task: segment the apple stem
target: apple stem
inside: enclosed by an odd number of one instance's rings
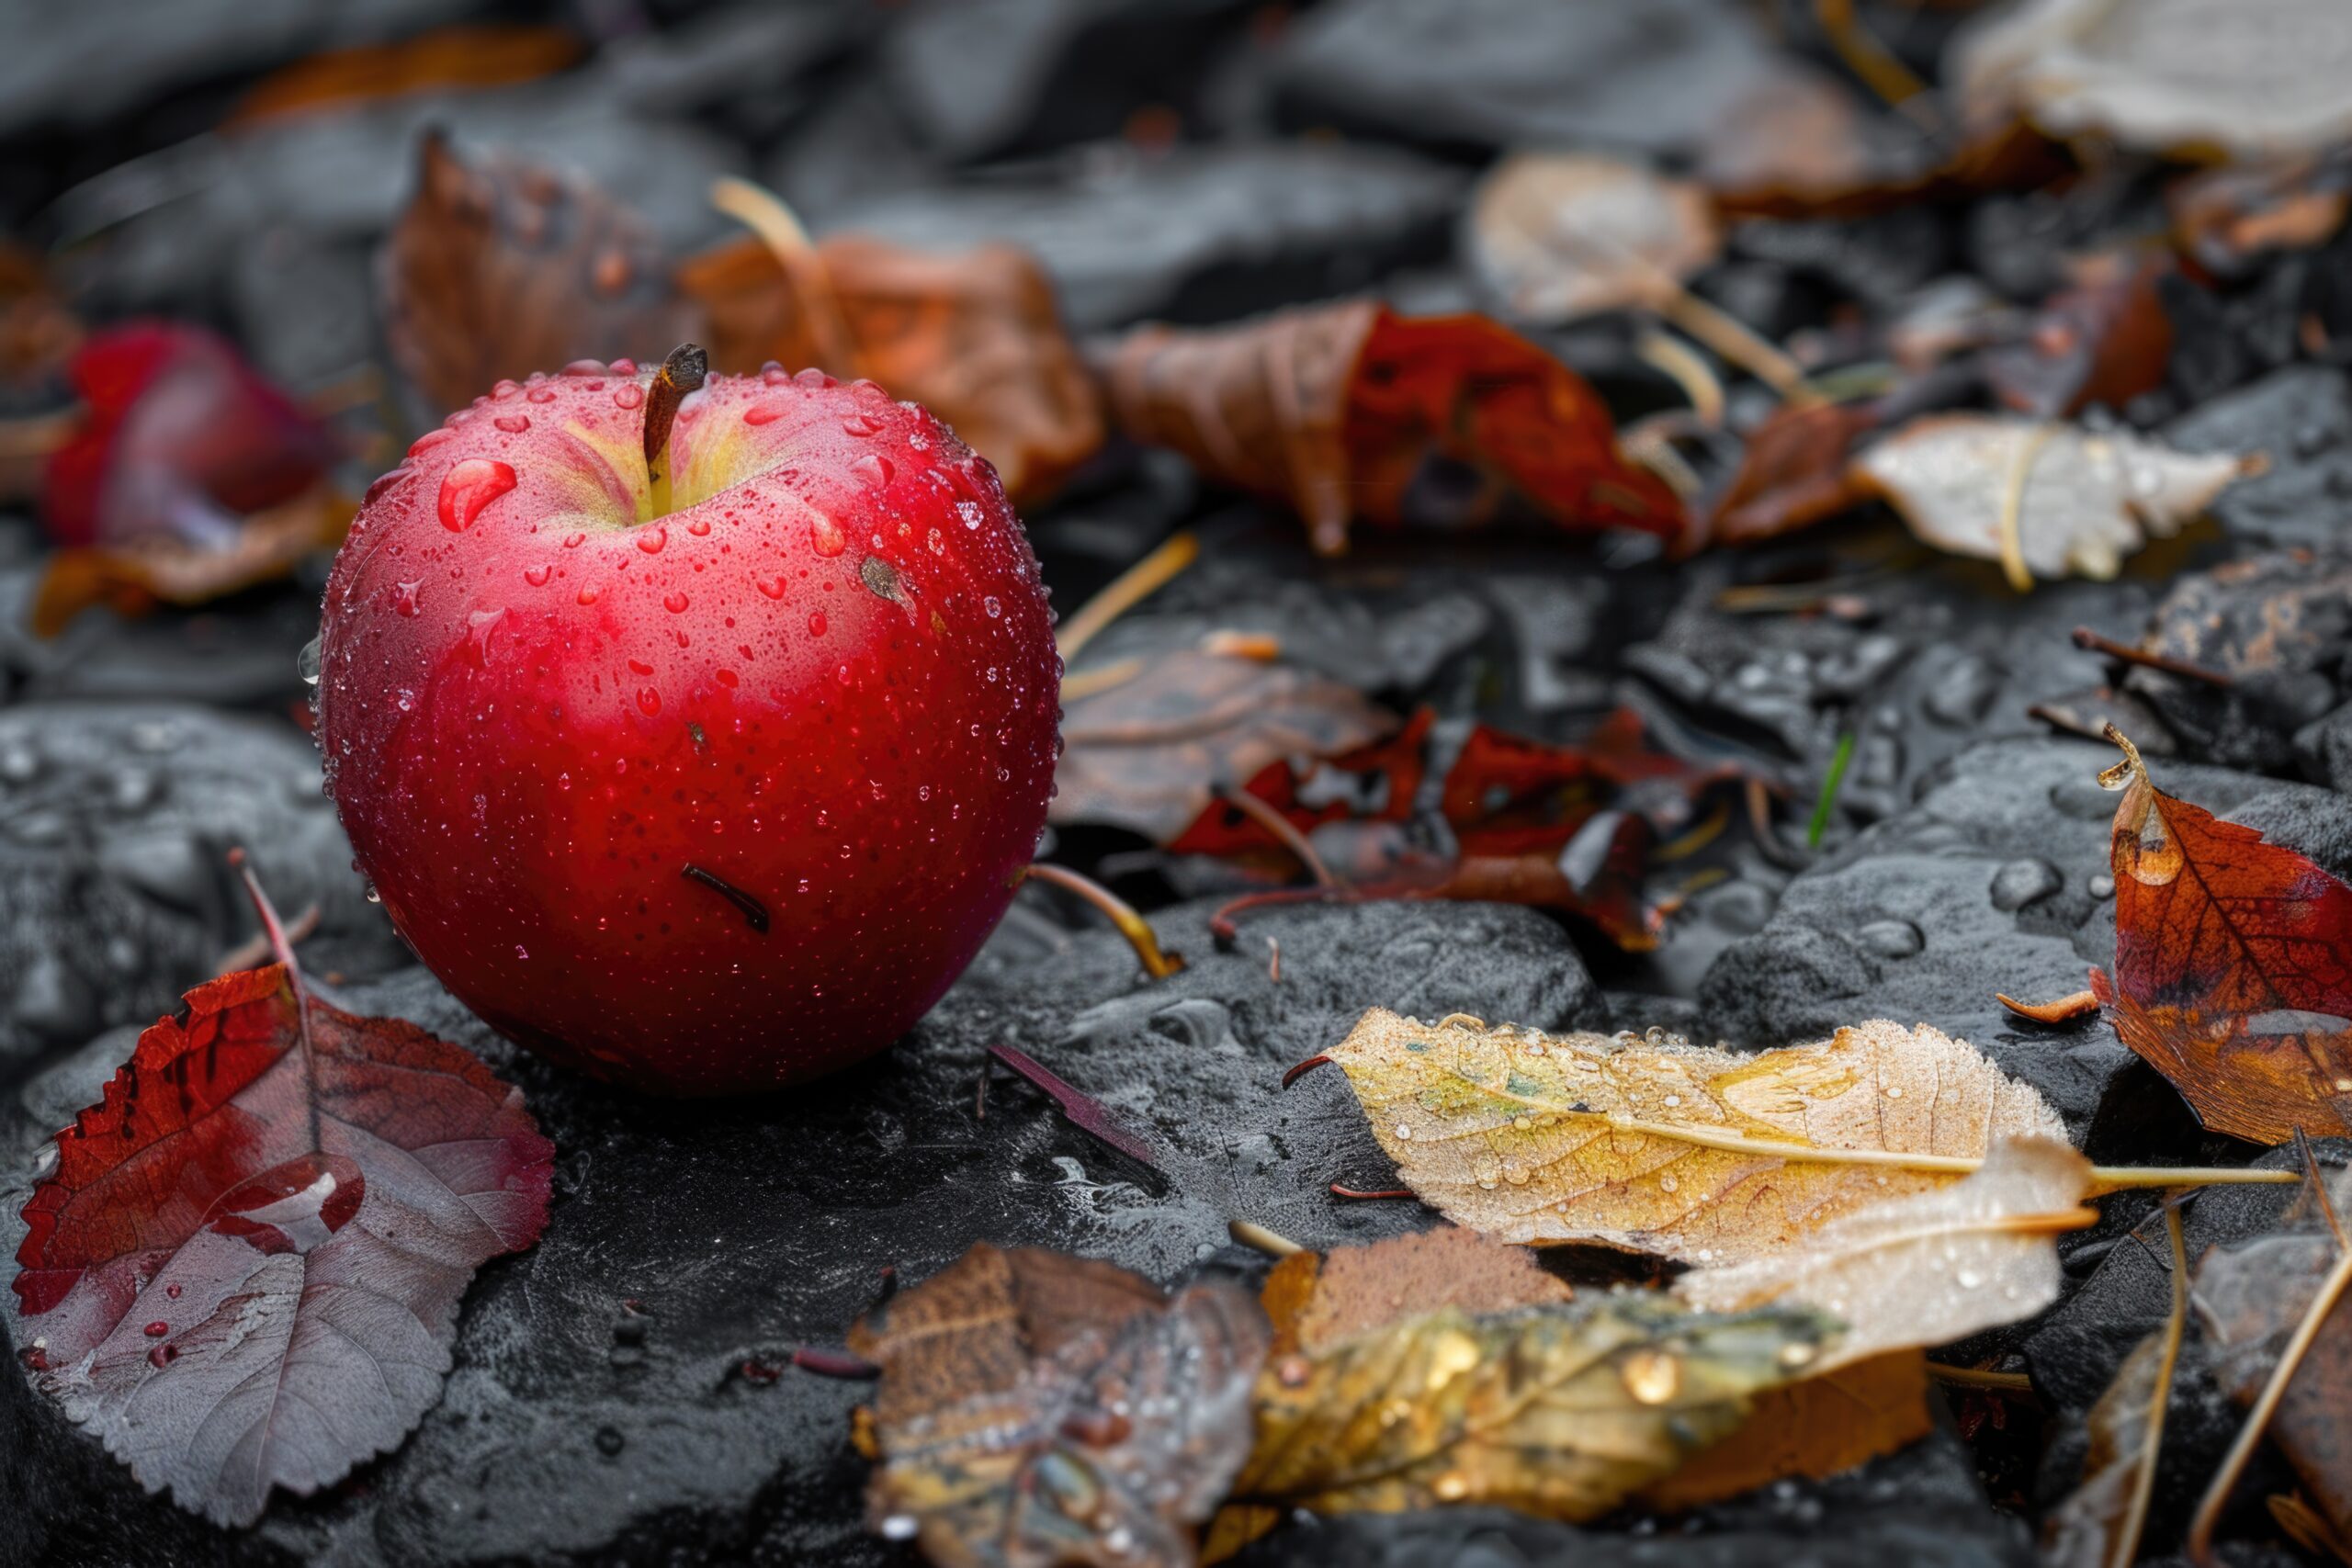
[[[1136,910],[1102,886],[1075,870],[1038,862],[1028,866],[1023,875],[1069,890],[1102,912],[1127,939],[1148,975],[1155,979],[1165,979],[1185,967],[1181,954],[1162,951],[1150,926]]]
[[[707,375],[707,355],[700,346],[688,342],[673,349],[662,365],[646,402],[642,442],[650,494],[651,516],[659,518],[673,510],[670,475],[670,447],[673,423],[684,398],[702,386]]]

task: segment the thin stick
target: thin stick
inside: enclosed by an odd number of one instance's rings
[[[2030,1378],[2026,1373],[1984,1371],[1929,1361],[1927,1365],[1928,1375],[1937,1381],[1949,1384],[2014,1393],[2033,1393]]]
[[[1305,835],[1277,808],[1243,788],[1218,792],[1222,799],[1271,833],[1309,872],[1319,887],[1338,889],[1341,885]]]
[[[857,363],[854,342],[826,268],[808,233],[789,207],[773,193],[746,180],[726,175],[713,183],[708,196],[713,207],[743,223],[768,247],[785,271],[803,311],[822,366],[837,375],[854,375]]]
[[[1147,973],[1154,979],[1163,979],[1183,969],[1184,962],[1181,954],[1161,950],[1154,931],[1139,913],[1106,887],[1071,869],[1038,862],[1027,867],[1023,875],[1066,889],[1101,910],[1130,942]]]
[[[1644,286],[1644,304],[1724,359],[1754,376],[1793,405],[1813,404],[1822,400],[1806,386],[1804,370],[1791,356],[1735,317],[1691,293],[1673,274],[1622,243],[1597,231],[1559,237],[1570,250],[1600,254],[1602,264],[1631,272]]]
[[[2152,1393],[2146,1429],[2121,1529],[2114,1541],[2106,1568],[2128,1568],[2135,1562],[2156,1479],[2161,1441],[2187,1314],[2188,1267],[2178,1202],[2168,1202],[2165,1210],[2172,1258],[2172,1299],[2159,1364]]]
[[[1856,16],[1853,0],[1815,0],[1815,17],[1836,52],[1855,74],[1891,107],[1910,113],[1928,89],[1924,82],[1862,26]]]
[[[1684,393],[1701,424],[1710,429],[1722,427],[1725,399],[1723,385],[1707,363],[1687,344],[1665,331],[1653,328],[1643,332],[1634,344],[1637,356],[1675,382]]]
[[[1061,627],[1057,636],[1057,650],[1066,664],[1075,660],[1080,650],[1115,619],[1193,564],[1199,554],[1198,536],[1188,530],[1173,535],[1097,593]]]
[[[287,931],[273,904],[256,878],[243,847],[234,847],[228,852],[228,863],[237,870],[259,918],[276,959],[285,967],[288,986],[296,1004],[299,1040],[303,1067],[310,1149],[322,1152],[317,1073],[306,985]]]
[[[1064,704],[1079,701],[1125,683],[1144,672],[1145,661],[1139,657],[1129,657],[1095,669],[1066,676],[1059,688],[1060,698]]]
[[[2188,1555],[2201,1568],[2212,1568],[2212,1536],[2231,1494],[2267,1428],[2281,1398],[2312,1343],[2352,1280],[2352,1249],[2343,1250],[2315,1294],[2199,1506],[2187,1539]]]
[[[2122,661],[2222,688],[2234,686],[2236,678],[2227,673],[2125,645],[2099,634],[2086,626],[2075,626],[2071,635],[2075,646]]]
[[[1228,1225],[1229,1235],[1237,1243],[1277,1258],[1285,1258],[1306,1250],[1298,1244],[1252,1222],[1233,1219]]]

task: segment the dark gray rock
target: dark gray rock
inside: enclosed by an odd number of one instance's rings
[[[0,1084],[15,1080],[44,1055],[115,1023],[148,1022],[175,1007],[182,990],[212,974],[219,955],[255,928],[224,852],[242,844],[289,919],[315,902],[322,920],[311,953],[320,968],[379,972],[400,962],[403,951],[349,866],[350,850],[322,788],[320,763],[312,743],[290,725],[159,703],[131,705],[36,704],[0,710]]]
[[[1390,269],[1442,254],[1449,221],[1464,183],[1460,174],[1402,151],[1324,141],[1178,148],[1154,156],[1107,144],[1043,168],[1023,168],[955,186],[851,205],[824,220],[826,230],[868,232],[918,248],[955,253],[993,240],[1022,245],[1035,254],[1060,288],[1063,315],[1076,331],[1098,330],[1148,315],[1180,321],[1221,321],[1296,299],[1329,297],[1363,288]]]
[[[558,1204],[538,1247],[487,1268],[467,1299],[446,1394],[401,1449],[319,1499],[278,1499],[253,1535],[212,1538],[232,1562],[286,1553],[358,1565],[634,1561],[657,1544],[665,1563],[906,1562],[865,1534],[847,1419],[864,1387],[777,1369],[797,1344],[837,1344],[893,1266],[910,1282],[930,1275],[979,1240],[1059,1247],[1173,1280],[1226,1247],[1228,1218],[1250,1218],[1310,1246],[1371,1239],[1430,1223],[1417,1204],[1337,1202],[1324,1190],[1332,1179],[1385,1184],[1387,1168],[1342,1080],[1321,1074],[1283,1092],[1282,1070],[1337,1042],[1367,1005],[1433,1017],[1463,1010],[1552,1027],[1601,1022],[1599,996],[1555,924],[1516,908],[1390,904],[1269,910],[1249,923],[1238,953],[1214,952],[1200,905],[1168,909],[1154,923],[1193,965],[1166,983],[1143,982],[1124,942],[1096,930],[1057,946],[1012,925],[924,1022],[890,1055],[817,1084],[764,1100],[662,1103],[590,1085],[499,1041],[420,971],[338,995],[354,1010],[401,1015],[477,1051],[523,1089],[558,1150]],[[977,1115],[974,1089],[992,1043],[1017,1044],[1112,1109],[1158,1151],[1162,1173],[1139,1168],[1068,1125],[1041,1093],[1000,1072]],[[34,1088],[35,1108],[1,1136],[0,1247],[12,1251],[34,1132],[96,1091],[123,1035]],[[43,1407],[11,1467],[35,1489],[97,1451]],[[121,1482],[115,1505],[74,1528],[109,1531],[119,1552],[180,1525],[175,1510]],[[1281,939],[1283,979],[1269,977],[1263,937]]]
[[[82,130],[96,126],[165,93],[238,73],[266,69],[318,51],[388,40],[461,17],[474,7],[469,0],[197,0],[141,8],[133,20],[116,6],[51,6],[30,0],[9,0],[0,24],[10,47],[0,54],[0,137],[39,129]]]
[[[1538,1565],[1612,1568],[1875,1568],[1899,1563],[1925,1568],[2027,1568],[2034,1560],[2021,1523],[1987,1505],[1964,1447],[1940,1433],[1901,1452],[1826,1483],[1781,1482],[1743,1499],[1665,1521],[1636,1519],[1634,1532],[1579,1529],[1495,1509],[1457,1508],[1401,1515],[1295,1516],[1289,1526],[1236,1557],[1236,1568],[1319,1568],[1339,1562],[1358,1568],[1534,1568]]]
[[[2328,548],[2340,544],[2352,513],[2352,394],[2344,369],[2301,364],[2281,369],[2175,419],[2161,433],[2172,445],[2189,452],[2263,453],[2269,462],[2266,473],[2230,485],[2209,509],[2234,538],[2256,545]]]
[[[2348,704],[2298,732],[2295,739],[2299,760],[2306,776],[2327,784],[2341,793],[2352,794],[2352,704]]]
[[[2035,1085],[2081,1135],[2124,1145],[2122,1157],[2145,1161],[2159,1152],[2128,1139],[2182,1132],[2176,1098],[2152,1073],[2127,1071],[2136,1060],[2102,1024],[2052,1030],[2014,1017],[1994,998],[1998,992],[2038,1001],[2082,990],[2088,966],[2110,961],[2113,948],[2109,831],[2116,796],[2098,788],[2095,775],[2117,758],[2112,747],[2077,739],[2033,739],[1984,743],[1959,755],[1916,806],[1871,828],[1789,884],[1769,925],[1723,953],[1700,988],[1704,1016],[1738,1044],[1766,1046],[1816,1039],[1866,1016],[1931,1024],[1987,1052],[2009,1073]],[[2193,764],[2158,763],[2158,786],[2235,820],[2243,817],[2305,852],[2340,858],[2352,830],[2352,803],[2329,792]],[[1889,921],[1916,928],[1921,944],[1906,957],[1885,935]]]
[[[1359,128],[1410,141],[1489,148],[1594,144],[1657,152],[1690,151],[1725,106],[1759,84],[1774,63],[1751,11],[1715,0],[1653,0],[1639,6],[1559,5],[1548,0],[1461,0],[1437,7],[1411,0],[1333,0],[1300,18],[1277,68],[1283,111],[1293,122]]]

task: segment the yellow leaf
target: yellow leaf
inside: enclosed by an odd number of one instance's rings
[[[2091,1181],[2091,1163],[2064,1144],[2039,1137],[2005,1140],[1994,1147],[1979,1171],[1953,1184],[1860,1211],[1822,1227],[1795,1249],[1683,1275],[1674,1290],[1695,1307],[1718,1312],[1796,1301],[1820,1308],[1847,1324],[1847,1330],[1822,1362],[1821,1372],[1895,1350],[1939,1345],[2039,1313],[2057,1299],[2063,1284],[2054,1235],[2096,1221],[2097,1211],[2080,1207]]]
[[[1530,1244],[1595,1243],[1700,1263],[1726,1263],[1789,1249],[1849,1213],[1951,1185],[1974,1169],[1997,1137],[2065,1138],[2062,1121],[2030,1087],[2010,1079],[1974,1049],[1926,1026],[1909,1030],[1881,1020],[1841,1030],[1830,1041],[1746,1056],[1665,1037],[1645,1043],[1590,1034],[1562,1036],[1459,1019],[1427,1026],[1374,1008],[1328,1056],[1345,1071],[1380,1141],[1415,1192],[1453,1220],[1502,1240]]]
[[[1774,1309],[1732,1316],[1689,1313],[1657,1293],[1621,1292],[1475,1317],[1453,1307],[1396,1322],[1320,1350],[1276,1355],[1258,1382],[1256,1446],[1235,1487],[1236,1501],[1300,1506],[1325,1511],[1396,1511],[1442,1504],[1492,1504],[1572,1521],[1599,1516],[1741,1425],[1755,1396],[1812,1363],[1837,1325],[1807,1309]]]

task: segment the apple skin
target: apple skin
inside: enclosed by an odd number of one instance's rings
[[[641,443],[649,371],[619,360],[501,386],[414,445],[401,467],[375,483],[335,562],[324,600],[316,716],[329,782],[361,869],[415,953],[461,1001],[510,1038],[596,1076],[662,1093],[701,1095],[768,1089],[835,1069],[885,1047],[916,1022],[963,970],[1002,913],[1042,832],[1057,749],[1059,660],[1035,558],[992,469],[922,408],[810,371],[713,378],[682,404],[671,440],[674,511],[653,518]],[[742,906],[687,866],[749,897]]]

